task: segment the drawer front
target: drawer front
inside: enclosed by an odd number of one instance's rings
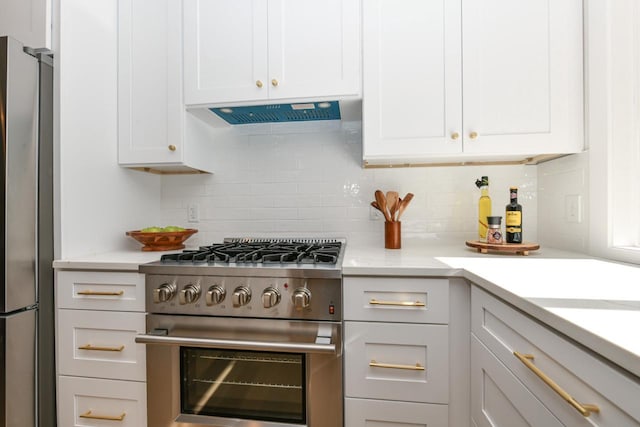
[[[137,335],[145,332],[145,314],[141,313],[93,311],[79,310],[58,310],[58,369],[60,374],[113,379],[144,381],[146,377],[146,350],[144,344],[136,344],[134,340]]]
[[[66,308],[100,310],[135,311],[141,312],[145,310],[144,287],[144,275],[136,272],[107,272],[85,271],[71,271],[61,270],[56,272],[57,308]]]
[[[448,405],[412,403],[348,398],[345,401],[345,426],[352,427],[449,427],[448,416]]]
[[[640,426],[640,407],[637,403],[640,395],[640,380],[626,375],[532,319],[474,286],[472,290],[472,333],[503,363],[565,424],[573,426]],[[544,376],[548,378],[579,403],[596,405],[601,412],[591,412],[588,417],[583,415],[543,381]],[[522,357],[516,356],[515,351]]]
[[[345,320],[394,322],[411,323],[426,323],[447,324],[449,320],[449,281],[444,279],[383,277],[345,277],[343,281],[344,293],[344,312]]]
[[[476,427],[562,427],[563,425],[511,372],[508,368],[503,365],[476,337],[472,337],[471,348],[471,408],[472,418]]]
[[[429,403],[448,403],[449,391],[449,354],[448,325],[389,324],[379,323],[345,322],[345,389],[347,397],[355,397]]]
[[[72,377],[60,376],[58,380],[58,425],[66,427],[100,427],[107,426],[130,427],[142,427],[147,426],[146,411],[146,384],[142,382],[119,381]]]

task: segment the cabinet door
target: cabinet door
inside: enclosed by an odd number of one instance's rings
[[[181,74],[181,22],[179,18],[181,11],[181,4],[179,0],[119,0],[118,5],[119,20],[118,31],[118,125],[119,163],[123,165],[132,165],[148,163],[178,163],[182,161],[183,145],[184,109],[182,103]]]
[[[267,49],[267,0],[184,0],[184,34],[185,104],[190,105],[220,103],[267,99],[269,88]]]
[[[68,427],[106,426],[133,427],[140,427],[147,426],[146,405],[146,384],[142,382],[104,380],[88,378],[60,376],[58,380],[58,425]]]
[[[471,409],[472,419],[477,427],[560,427],[564,425],[521,383],[517,379],[476,337],[472,335],[471,352]]]
[[[356,95],[360,93],[360,0],[269,0],[268,22],[269,58],[269,97],[273,99],[315,97],[325,97],[343,95]]]
[[[7,35],[11,36],[27,46],[34,48],[52,48],[51,39],[51,0],[0,0],[0,35]]]
[[[463,0],[463,59],[464,153],[515,154],[558,153],[579,152],[582,148],[583,103],[582,98],[582,0],[560,0],[548,1],[528,0],[515,2],[508,0]],[[475,139],[469,136],[475,132]]]
[[[460,1],[427,2],[420,0],[366,0],[363,4],[363,151],[364,160],[374,162],[378,160],[406,161],[431,155],[459,153],[462,148],[460,133],[462,128]]]
[[[448,406],[444,405],[386,401],[376,400],[346,398],[345,403],[345,426],[352,427],[449,427],[448,416]]]

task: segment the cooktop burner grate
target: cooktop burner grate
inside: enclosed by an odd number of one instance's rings
[[[180,253],[161,255],[161,263],[210,264],[220,263],[227,264],[231,263],[242,264],[283,264],[287,263],[306,264],[336,264],[338,260],[342,246],[342,242],[328,239],[323,240],[317,239],[275,239],[271,240],[263,239],[225,239],[224,243],[202,246],[195,250],[186,250]]]

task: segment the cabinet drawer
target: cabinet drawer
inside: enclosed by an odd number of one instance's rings
[[[81,310],[58,310],[58,369],[60,374],[113,379],[144,381],[146,377],[146,356],[145,345],[135,343],[135,336],[145,331],[145,313],[121,313],[98,311],[94,312]]]
[[[356,397],[430,403],[448,403],[449,385],[449,374],[448,327],[443,325],[387,324],[379,323],[345,322],[345,389],[347,397]]]
[[[103,310],[134,311],[145,311],[144,286],[144,275],[136,272],[107,272],[85,271],[70,271],[62,270],[56,272],[57,308],[64,308]]]
[[[413,323],[434,323],[447,324],[449,319],[449,281],[444,279],[407,278],[386,277],[344,277],[345,320],[375,321]]]
[[[347,398],[345,402],[345,427],[405,427],[409,426],[416,427],[449,427],[448,418],[448,405],[413,403]]]
[[[531,426],[550,427],[563,427],[562,423],[501,363],[475,336],[471,338],[471,412],[474,425],[478,427],[527,427]]]
[[[119,381],[85,378],[60,376],[58,380],[58,425],[66,427],[79,427],[116,425],[120,427],[142,427],[147,426],[146,413],[146,384],[142,382]]]
[[[640,395],[640,380],[625,374],[532,319],[474,286],[472,290],[472,332],[504,365],[508,367],[525,386],[566,425],[577,426],[640,426],[640,407],[637,403]],[[591,413],[587,419],[541,379],[545,375],[580,403],[596,405],[600,411]],[[517,358],[515,352],[527,357]],[[533,372],[537,367],[541,372]]]

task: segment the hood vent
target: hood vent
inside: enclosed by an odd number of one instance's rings
[[[282,104],[217,108],[208,109],[231,125],[233,125],[287,122],[297,122],[331,120],[341,120],[340,108],[337,101],[291,104]]]

